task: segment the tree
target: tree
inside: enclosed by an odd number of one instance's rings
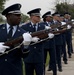
[[[22,18],[21,22],[23,23],[28,21],[29,19],[30,18],[22,13]]]
[[[4,5],[6,1],[9,1],[7,0],[0,0],[0,12],[4,9]]]
[[[58,4],[54,7],[56,7],[56,11],[57,11],[61,12],[59,13],[68,12],[69,8],[69,5],[66,3],[60,3],[62,4]]]
[[[73,19],[74,17],[74,4],[70,4],[67,2],[63,2],[65,3],[60,3],[56,4],[55,8],[56,6],[56,10],[54,11],[58,11],[60,13],[69,12],[71,15]]]
[[[4,5],[6,1],[9,1],[7,0],[0,0],[0,13],[2,12],[3,8],[4,10]],[[0,22],[4,21],[3,20],[2,16],[1,15],[1,14],[0,15]]]

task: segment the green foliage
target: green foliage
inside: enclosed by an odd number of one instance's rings
[[[50,59],[50,56],[48,51],[47,55],[46,64],[45,63],[46,67],[47,67],[49,63]]]
[[[7,0],[0,0],[0,12],[1,13],[4,8],[4,5],[6,1],[9,1]],[[3,18],[2,17],[0,13],[0,22],[0,23],[3,22]]]
[[[60,3],[62,4],[58,4],[54,7],[56,7],[56,11],[59,11],[60,13],[67,12],[69,9],[69,5],[66,3]]]
[[[7,0],[0,0],[0,10],[1,12],[4,8],[4,5],[6,1],[9,1]]]
[[[69,12],[71,15],[73,19],[74,17],[74,4],[68,4],[65,2],[66,3],[61,3],[56,5],[55,8],[56,6],[56,11],[58,11],[60,13]]]
[[[22,18],[21,22],[23,23],[28,21],[29,19],[30,18],[22,13]]]
[[[3,19],[1,15],[0,18],[0,23],[3,22]]]

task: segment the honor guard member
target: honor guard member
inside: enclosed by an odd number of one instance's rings
[[[65,37],[66,32],[66,30],[63,34],[62,32],[62,42],[63,40],[62,50],[61,54],[63,58],[64,64],[68,64],[67,60],[67,56],[66,47],[66,35]],[[64,21],[63,23],[64,19],[64,15],[62,14],[61,13],[60,18],[61,26],[66,24]]]
[[[70,25],[67,26],[70,27],[68,31],[66,33],[66,42],[68,51],[68,55],[70,59],[71,58],[73,50],[72,45],[72,30]],[[70,13],[66,12],[64,14],[64,22],[66,22],[71,21],[70,15],[71,17]]]
[[[62,47],[61,49],[63,43],[62,42],[62,35],[60,33],[55,35],[55,39],[56,51],[56,56],[58,68],[59,71],[62,72],[62,68],[61,59],[61,51]],[[62,24],[59,22],[60,16],[61,15],[57,12],[56,12],[52,14],[53,18],[53,22],[56,26],[56,24]],[[57,28],[54,30],[58,31],[60,29]]]
[[[29,46],[30,52],[27,58],[24,60],[25,64],[25,69],[26,75],[34,75],[34,69],[36,74],[37,75],[43,75],[44,69],[44,64],[43,66],[44,58],[43,46],[43,42],[39,42],[41,43],[38,43],[34,45]],[[22,28],[26,30],[27,32],[31,33],[41,30],[45,29],[45,26],[40,24],[39,25],[40,19],[40,12],[41,8],[38,8],[34,9],[28,12],[27,14],[31,15],[30,16],[30,22],[22,26]],[[35,40],[37,43],[39,38],[37,37],[36,37],[32,40]],[[49,38],[52,37],[50,34],[48,34]]]
[[[24,60],[25,64],[25,69],[26,75],[34,75],[34,69],[36,73],[36,75],[43,75],[43,51],[42,46],[43,48],[42,43],[43,45],[42,41],[41,43],[36,44],[29,47],[30,51],[30,52],[27,58]],[[37,31],[45,29],[44,28],[44,26],[42,26],[39,24],[40,20],[40,10],[42,9],[38,8],[33,10],[32,10],[27,13],[28,14],[30,15],[30,22],[25,24],[25,25],[22,26],[23,29],[30,33],[36,32]],[[35,41],[40,38],[35,37]]]
[[[22,72],[22,63],[21,58],[23,54],[21,53],[24,52],[25,52],[24,45],[29,45],[31,41],[32,38],[30,34],[29,33],[25,33],[25,30],[24,30],[20,28],[19,29],[19,24],[21,20],[21,14],[20,7],[21,9],[21,4],[17,4],[19,3],[15,4],[14,4],[5,9],[2,13],[2,15],[4,15],[5,16],[7,20],[6,24],[4,24],[0,25],[0,54],[2,54],[7,51],[12,50],[10,49],[14,47],[5,46],[4,43],[5,42],[11,40],[12,40],[19,37],[19,36],[23,36],[23,45],[21,47],[17,48],[10,52],[1,56],[0,57],[0,75],[23,75]]]
[[[46,62],[47,56],[47,52],[48,52],[50,57],[49,64],[48,71],[52,71],[51,70],[53,71],[53,75],[57,75],[57,71],[56,62],[56,54],[55,41],[54,36],[53,38],[46,40],[44,44],[44,65]],[[44,22],[43,23],[46,27],[50,27],[50,29],[53,29],[49,26],[52,25],[52,20],[53,22],[52,18],[51,11],[49,11],[45,13],[42,17]]]

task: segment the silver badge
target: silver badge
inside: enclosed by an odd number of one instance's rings
[[[32,27],[31,24],[30,27]]]

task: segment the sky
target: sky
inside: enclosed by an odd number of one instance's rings
[[[51,10],[53,14],[55,7],[55,1],[57,0],[8,0],[5,5],[5,9],[6,8],[11,5],[16,3],[20,3],[22,5],[21,10],[22,13],[27,15],[27,12],[33,9],[37,8],[41,8],[41,13],[42,15],[46,12],[50,10],[50,12]],[[66,0],[61,0],[64,1]],[[73,0],[68,0],[71,1]]]
[[[50,10],[51,12],[51,9],[53,13],[52,7],[53,9],[54,7],[55,2],[54,4],[55,0],[10,0],[6,2],[5,7],[5,8],[13,4],[18,3],[22,4],[22,8],[21,9],[22,13],[26,14],[27,16],[27,12],[33,9],[37,8],[41,8],[41,14],[43,14],[48,11]]]

